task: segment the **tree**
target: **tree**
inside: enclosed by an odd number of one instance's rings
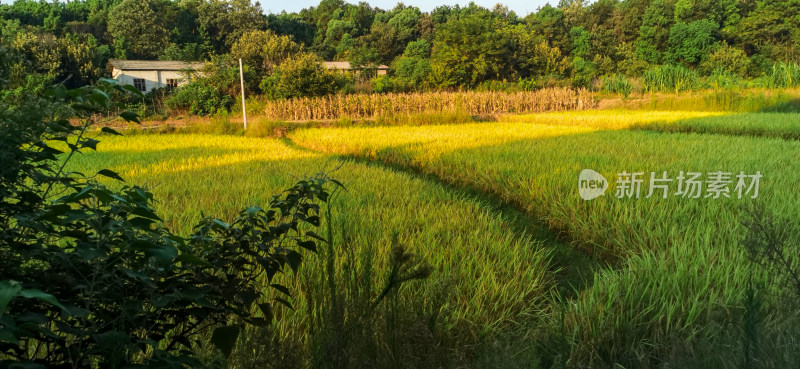
[[[796,0],[787,1],[759,1],[757,8],[744,17],[733,32],[740,40],[740,44],[748,55],[759,53],[773,60],[800,62],[800,21],[797,16],[800,11],[800,1]]]
[[[286,13],[285,11],[280,14],[271,14],[267,15],[267,21],[268,29],[280,35],[286,35],[292,37],[292,40],[306,47],[310,47],[314,40],[314,30],[313,26],[304,20],[299,14],[293,13]]]
[[[274,99],[281,98],[288,98],[321,96],[331,94],[337,91],[343,82],[340,74],[324,67],[314,54],[304,53],[294,58],[287,60],[277,67],[273,74],[264,78],[261,84],[261,88],[267,96]]]
[[[369,33],[360,39],[362,42],[367,44],[374,49],[377,55],[375,62],[384,63],[389,63],[402,53],[408,43],[419,37],[419,24],[422,14],[418,8],[414,7],[407,7],[400,4],[391,11],[377,15]]]
[[[422,88],[426,83],[431,72],[431,67],[429,58],[431,51],[431,44],[425,39],[409,42],[402,56],[396,59],[393,64],[394,75],[396,83],[401,89],[409,90]]]
[[[699,69],[702,73],[708,75],[721,70],[733,75],[740,77],[745,77],[748,73],[751,66],[750,60],[747,56],[744,51],[738,48],[723,43],[720,45],[716,45],[715,50],[709,54],[707,58],[700,64]]]
[[[564,53],[568,52],[567,28],[565,24],[563,11],[548,4],[543,7],[536,12],[527,16],[525,20],[530,26],[530,31],[537,35],[541,35],[547,42],[551,46],[558,47]]]
[[[719,26],[715,23],[704,18],[703,20],[695,21],[688,24],[684,23],[677,23],[670,29],[669,40],[669,56],[672,61],[684,63],[695,66],[702,61],[709,52],[716,41],[717,33]]]
[[[438,28],[434,42],[431,60],[434,77],[442,83],[441,87],[448,87],[453,83],[458,85],[473,86],[490,79],[499,79],[507,77],[510,67],[506,60],[511,48],[510,41],[502,31],[505,25],[502,21],[495,19],[491,12],[484,10],[470,9],[473,13],[452,19]]]
[[[163,19],[155,10],[153,0],[123,0],[120,4],[114,7],[109,14],[108,26],[109,32],[116,40],[125,40],[126,55],[130,58],[156,59],[161,52],[167,47],[169,40],[169,32],[161,21]]]
[[[570,31],[570,38],[572,42],[571,54],[572,60],[572,69],[573,85],[583,87],[588,87],[595,76],[596,70],[595,64],[589,60],[592,35],[582,27],[573,27]]]
[[[201,2],[197,7],[198,19],[201,30],[215,53],[220,54],[228,53],[232,45],[244,34],[250,31],[266,29],[266,21],[263,15],[259,2],[253,3],[249,0],[209,0]]]
[[[264,75],[272,73],[275,67],[279,65],[286,60],[294,57],[303,51],[302,46],[296,43],[288,36],[280,36],[270,31],[255,30],[244,34],[233,45],[231,49],[231,55],[235,58],[241,58],[244,63],[254,68],[257,73]]]
[[[669,37],[669,30],[673,23],[673,9],[669,4],[662,0],[655,0],[645,9],[644,14],[639,32],[639,37],[635,43],[637,58],[651,64],[657,64],[661,62],[663,58],[663,52],[667,49]]]

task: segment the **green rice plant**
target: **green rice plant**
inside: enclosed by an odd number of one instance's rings
[[[415,293],[398,293],[397,304],[431,312],[436,336],[449,337],[444,344],[460,353],[465,353],[480,335],[493,335],[526,316],[537,315],[554,285],[549,248],[528,236],[513,231],[505,219],[469,197],[410,175],[350,161],[342,162],[328,156],[286,144],[279,140],[223,135],[141,135],[104,138],[97,151],[77,158],[70,169],[89,172],[95,168],[110,168],[130,182],[147,185],[162,200],[155,205],[160,214],[167,214],[166,224],[176,230],[190,231],[189,226],[202,217],[201,210],[225,219],[233,216],[240,207],[267,202],[271,195],[304,174],[342,166],[332,174],[348,188],[335,199],[330,218],[334,225],[333,234],[335,245],[348,245],[354,255],[369,253],[375,262],[373,275],[381,276],[389,270],[387,264],[394,239],[406,246],[408,251],[428,261],[433,268],[430,281],[415,287]],[[320,301],[313,292],[325,278],[327,251],[320,249],[321,256],[305,258],[303,273],[283,275],[278,282],[297,292],[291,301],[295,310],[275,309],[277,319],[271,331],[279,342],[306,347],[315,323],[314,306]],[[347,265],[353,261],[340,248],[334,257],[337,282],[347,280]],[[414,326],[427,327],[427,322],[414,321]],[[352,283],[367,283],[361,278]],[[402,317],[406,321],[416,315]]]
[[[797,123],[798,115],[794,113],[745,113],[737,114],[718,112],[705,112],[637,111],[633,120],[630,111],[616,110],[593,110],[595,111],[561,112],[501,117],[500,122],[521,122],[545,125],[582,127],[600,129],[623,129],[675,133],[700,133],[739,136],[756,136],[800,140],[800,127]]]
[[[697,73],[681,65],[676,65],[667,64],[653,67],[644,72],[643,77],[643,85],[646,92],[679,92],[694,89],[698,84],[698,77]]]
[[[785,167],[800,150],[800,143],[775,139],[715,135],[673,134],[621,130],[603,131],[593,127],[556,125],[559,120],[550,125],[519,123],[463,124],[458,126],[386,127],[298,130],[289,135],[299,145],[324,152],[352,155],[419,170],[453,183],[471,185],[503,198],[539,218],[570,239],[577,248],[616,264],[618,268],[596,272],[592,287],[579,293],[576,299],[562,302],[563,310],[548,315],[546,332],[565,335],[563,350],[551,354],[586,366],[635,366],[667,359],[674,341],[687,342],[717,334],[729,312],[741,302],[749,279],[746,256],[737,245],[744,232],[739,223],[739,205],[750,200],[731,198],[616,198],[613,187],[604,196],[588,202],[578,197],[576,179],[581,169],[592,168],[613,182],[622,171],[669,172],[673,178],[681,171],[713,172],[718,170],[764,174],[759,197],[773,212],[794,215],[800,204],[792,189],[800,180],[800,174]],[[775,321],[779,305],[765,304],[765,314]],[[619,116],[635,126],[638,114],[623,111]]]

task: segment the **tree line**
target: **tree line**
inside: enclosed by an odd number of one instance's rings
[[[243,57],[256,82],[247,88],[255,92],[269,92],[275,97],[323,94],[348,88],[347,84],[314,65],[321,60],[343,60],[370,70],[383,63],[391,67],[389,75],[371,80],[370,89],[380,92],[441,89],[490,88],[512,84],[527,90],[551,85],[591,87],[604,77],[635,76],[678,68],[680,73],[753,79],[773,73],[776,67],[789,68],[789,81],[797,71],[800,54],[800,0],[595,0],[561,0],[522,17],[501,4],[489,9],[471,3],[466,6],[440,6],[429,12],[400,4],[387,11],[363,2],[353,4],[338,0],[323,0],[317,5],[295,13],[265,14],[259,3],[246,0],[115,0],[55,1],[17,0],[12,4],[0,5],[0,44],[4,67],[0,74],[10,87],[33,88],[65,79],[67,86],[82,86],[106,75],[108,59],[216,60],[218,65],[230,67],[232,58]],[[312,76],[300,86],[291,82]]]

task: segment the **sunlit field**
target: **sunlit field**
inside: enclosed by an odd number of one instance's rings
[[[547,364],[598,365],[609,362],[624,362],[646,367],[650,361],[675,365],[705,357],[716,366],[727,355],[738,355],[744,295],[753,280],[763,280],[763,272],[750,264],[740,243],[744,230],[741,223],[748,209],[759,203],[778,216],[797,218],[800,200],[795,193],[800,176],[795,164],[800,142],[778,138],[797,135],[795,114],[732,114],[695,112],[587,111],[507,116],[496,122],[419,126],[393,126],[298,129],[285,140],[218,135],[142,135],[103,138],[97,152],[76,158],[72,169],[86,171],[109,167],[131,183],[145,184],[154,191],[162,214],[173,214],[166,224],[186,234],[202,214],[230,217],[247,205],[267,202],[269,197],[309,174],[339,168],[330,174],[348,187],[333,202],[339,264],[346,270],[354,254],[359,266],[370,265],[369,278],[359,277],[355,284],[378,290],[393,237],[432,264],[434,272],[428,280],[413,282],[399,292],[399,299],[420,313],[435,311],[436,325],[470,343],[512,334],[527,338],[503,349],[524,352]],[[650,171],[675,177],[681,172],[762,173],[758,197],[684,198],[669,193],[645,198]],[[276,324],[279,338],[305,341],[297,332],[308,332],[314,320],[314,303],[323,288],[323,257],[309,256],[299,275],[286,277],[297,309],[282,311]],[[795,360],[797,312],[768,293],[764,296],[763,348],[789,362]],[[592,168],[613,183],[621,171],[647,173],[640,198],[618,198],[613,187],[596,200],[584,201],[578,195],[578,173]],[[465,187],[531,216],[529,221],[544,224],[559,238],[538,238],[513,226],[511,220],[478,196],[464,194]],[[588,271],[589,281],[575,281],[572,292],[557,288],[564,263],[565,248],[576,250],[574,265],[585,265],[584,257],[599,265]]]
[[[391,127],[300,130],[290,137],[300,145],[316,150],[370,159],[419,170],[454,183],[467,184],[495,194],[540,218],[585,252],[617,262],[620,268],[597,273],[593,287],[561,308],[561,328],[574,334],[566,344],[573,358],[582,362],[600,362],[599,350],[618,360],[629,360],[637,355],[650,356],[665,342],[679,336],[703,335],[701,327],[722,325],[734,313],[751,274],[739,242],[742,237],[741,215],[755,199],[659,197],[632,199],[615,199],[613,188],[604,196],[588,203],[577,194],[577,175],[583,168],[594,169],[613,181],[619,172],[668,172],[674,178],[680,171],[754,173],[759,170],[763,175],[758,201],[777,214],[797,218],[799,202],[794,189],[800,176],[791,164],[800,150],[800,143],[788,140],[717,135],[681,134],[619,130],[657,123],[665,127],[721,119],[723,115],[711,113],[643,113],[623,111],[562,113],[514,117],[514,123],[424,127]],[[793,127],[793,115],[772,115],[772,119],[778,127]],[[731,118],[718,123],[719,127],[747,126],[746,115],[743,122]],[[758,116],[757,124],[764,124],[766,118]]]
[[[108,168],[117,172],[128,182],[146,184],[160,201],[155,205],[161,214],[175,214],[166,220],[167,225],[184,234],[191,232],[190,226],[202,218],[201,209],[209,215],[230,219],[238,211],[252,204],[264,204],[270,197],[309,175],[326,170],[347,187],[333,202],[333,221],[339,246],[338,262],[344,265],[352,254],[359,260],[372,259],[375,264],[374,285],[361,286],[379,291],[393,237],[434,266],[430,282],[413,284],[399,294],[401,300],[441,312],[444,329],[459,328],[474,332],[491,332],[543,309],[545,300],[554,287],[554,275],[558,270],[550,262],[553,245],[545,245],[529,236],[512,232],[508,223],[490,208],[463,195],[406,174],[348,161],[344,162],[272,139],[201,135],[140,135],[128,137],[104,137],[97,152],[76,158],[71,169],[87,171]],[[283,337],[303,340],[303,327],[310,325],[308,298],[323,281],[324,258],[309,256],[300,273],[284,281],[294,292],[294,311],[283,310],[277,324]]]
[[[590,111],[577,111],[505,116],[501,121],[550,125],[589,127],[603,129],[627,129],[682,133],[702,133],[732,135],[773,137],[800,140],[800,122],[796,113],[738,113],[671,111],[632,111],[620,110],[614,111],[592,110]]]

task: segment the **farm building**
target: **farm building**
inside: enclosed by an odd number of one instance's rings
[[[191,73],[201,69],[204,64],[203,62],[163,61],[137,60],[125,60],[113,59],[108,62],[112,69],[111,74],[112,78],[117,80],[121,84],[132,85],[143,92],[149,92],[155,88],[168,87],[176,87],[187,82],[187,78]]]
[[[345,61],[326,61],[322,63],[326,68],[340,71],[345,72],[352,71],[354,70],[349,62]],[[376,69],[377,75],[386,75],[389,67],[385,65],[378,65]]]

